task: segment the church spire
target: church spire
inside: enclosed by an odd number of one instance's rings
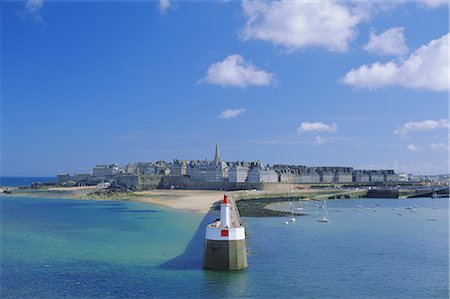
[[[219,150],[218,145],[216,142],[215,154],[215,158],[214,161],[216,162],[220,162]]]

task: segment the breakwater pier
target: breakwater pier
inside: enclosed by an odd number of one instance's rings
[[[247,268],[247,258],[245,234],[245,228],[241,222],[239,213],[235,201],[224,194],[224,198],[220,205],[220,218],[214,222],[207,225],[205,237],[206,237],[203,264],[203,268],[209,270],[241,270]]]

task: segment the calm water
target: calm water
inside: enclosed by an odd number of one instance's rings
[[[29,186],[34,183],[38,183],[55,182],[57,178],[53,177],[0,177],[0,186],[7,186],[16,187],[25,186]]]
[[[328,201],[331,224],[317,223],[321,210],[313,204],[305,205],[305,209],[311,215],[298,218],[295,224],[284,225],[285,218],[245,218],[248,234],[249,270],[237,273],[211,272],[201,270],[204,223],[210,221],[195,213],[186,213],[154,205],[113,201],[99,202],[0,196],[1,210],[1,298],[28,297],[46,298],[75,297],[93,298],[104,297],[174,297],[237,297],[368,298],[448,298],[448,199],[385,200],[381,199]],[[403,209],[416,203],[419,207],[416,213]],[[359,204],[369,208],[354,211]],[[431,216],[437,221],[428,221]]]

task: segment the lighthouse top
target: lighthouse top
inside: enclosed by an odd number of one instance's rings
[[[237,240],[245,240],[245,228],[241,223],[239,215],[236,204],[233,200],[226,195],[224,195],[223,199],[220,204],[220,219],[208,225],[206,231],[206,239],[211,240],[220,240],[224,241]]]

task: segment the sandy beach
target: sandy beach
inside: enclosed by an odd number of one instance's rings
[[[224,192],[222,191],[187,190],[153,190],[149,191],[135,192],[136,197],[132,199],[136,201],[151,203],[167,206],[172,208],[190,211],[205,214],[209,211],[211,207],[215,202],[220,201],[223,197]]]
[[[158,204],[177,209],[199,213],[206,214],[214,203],[221,200],[225,191],[190,190],[153,190],[129,193],[105,194],[95,194],[106,187],[100,186],[84,186],[82,187],[54,187],[42,190],[14,190],[12,196],[46,197],[53,198],[62,198],[82,200],[128,200],[140,202]]]
[[[112,193],[104,192],[105,186],[83,186],[81,187],[54,187],[46,189],[30,190],[14,190],[12,195],[36,197],[62,198],[84,200],[126,200],[163,205],[172,208],[199,213],[206,214],[215,202],[220,201],[226,191],[200,190],[174,190],[160,189],[144,191],[121,193]],[[234,199],[247,201],[254,199],[258,199],[263,200],[259,203],[251,204],[251,208],[246,209],[254,210],[257,208],[262,211],[266,205],[275,199],[281,199],[289,201],[296,198],[301,198],[306,201],[310,195],[316,199],[325,198],[334,194],[338,195],[343,193],[343,190],[293,190],[290,192],[273,192],[252,190],[238,191],[228,192]],[[345,193],[362,192],[361,191],[345,191]]]

